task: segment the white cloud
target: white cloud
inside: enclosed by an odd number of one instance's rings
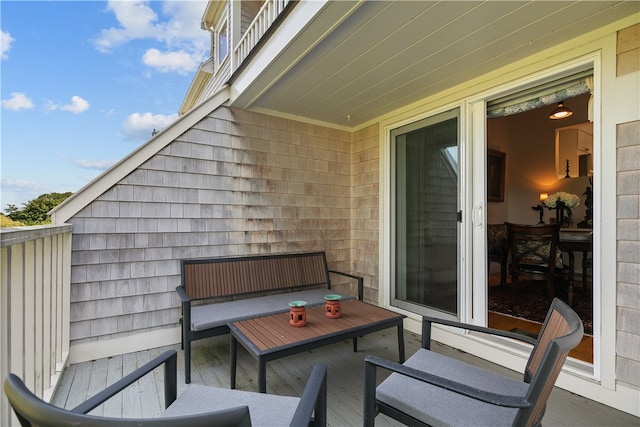
[[[72,96],[71,100],[71,104],[65,105],[60,108],[65,111],[69,111],[75,114],[81,113],[89,109],[89,103],[84,99],[78,96]]]
[[[148,66],[156,69],[161,72],[170,72],[175,71],[181,74],[187,74],[191,71],[195,70],[201,61],[193,55],[183,51],[177,52],[161,52],[158,50],[153,48],[146,51],[143,57],[143,62]]]
[[[18,207],[42,194],[54,191],[54,188],[40,183],[31,181],[7,178],[3,178],[0,180],[1,186],[0,196],[1,194],[3,208],[9,204],[13,204]]]
[[[47,190],[50,188],[42,184],[30,181],[24,180],[15,179],[7,178],[2,178],[1,181],[2,188],[12,190],[26,191],[43,190]]]
[[[32,101],[22,92],[11,92],[11,98],[1,101],[2,107],[9,110],[17,111],[25,109],[32,109],[33,105]]]
[[[77,160],[73,160],[72,163],[77,166],[84,169],[103,171],[111,167],[116,161],[100,160],[85,160],[79,159]]]
[[[89,109],[90,105],[87,101],[79,96],[72,96],[70,104],[62,105],[57,104],[50,100],[45,103],[45,109],[51,111],[60,110],[67,111],[71,112],[75,114],[79,114]]]
[[[116,1],[110,0],[107,6],[107,10],[114,13],[121,27],[117,28],[113,27],[101,31],[100,36],[94,42],[97,49],[102,52],[109,52],[114,48],[131,40],[139,38],[156,38],[154,32],[160,29],[156,27],[157,16],[154,11],[150,8],[148,1]]]
[[[150,139],[154,130],[162,130],[174,122],[178,118],[178,114],[167,115],[159,114],[153,115],[150,111],[142,114],[136,113],[129,115],[123,126],[123,130],[126,137],[132,140],[140,140],[145,141]]]
[[[16,40],[8,33],[10,32],[5,32],[0,29],[0,51],[1,59],[8,59],[8,53],[11,48],[12,43]]]
[[[163,43],[165,47],[164,52],[156,48],[147,49],[142,59],[146,65],[162,72],[178,72],[182,74],[195,70],[208,53],[209,36],[207,32],[200,29],[200,20],[207,4],[207,0],[189,1],[173,1],[153,2],[154,5],[161,4],[161,10],[157,13],[152,9],[150,1],[112,1],[108,2],[107,11],[114,13],[119,26],[102,30],[97,38],[93,41],[97,50],[107,53],[112,51],[119,46],[128,42],[139,39],[148,39]]]

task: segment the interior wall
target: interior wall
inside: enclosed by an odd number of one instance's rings
[[[565,101],[565,105],[573,110],[574,114],[569,118],[558,120],[551,120],[548,116],[554,107],[550,106],[511,116],[495,119],[489,119],[487,124],[488,140],[488,147],[506,153],[504,202],[488,202],[487,223],[501,223],[507,221],[525,224],[536,224],[539,219],[539,212],[530,208],[539,204],[539,193],[546,192],[550,195],[559,191],[568,192],[580,196],[580,205],[572,209],[573,226],[584,219],[585,211],[585,197],[584,193],[589,183],[587,176],[568,179],[558,179],[555,169],[555,128],[570,126],[588,121],[587,110],[589,95],[585,94]],[[555,212],[544,209],[544,221],[548,223],[550,218]]]

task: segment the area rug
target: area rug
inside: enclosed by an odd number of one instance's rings
[[[549,303],[546,292],[540,284],[532,283],[532,284],[520,290],[512,306],[513,294],[511,289],[508,285],[504,286],[489,286],[489,299],[488,310],[499,313],[539,323],[543,322],[549,307]],[[592,316],[592,299],[590,295],[583,294],[581,290],[575,290],[574,294],[573,308],[582,320],[585,334],[593,335]]]

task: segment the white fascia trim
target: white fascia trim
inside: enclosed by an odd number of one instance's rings
[[[70,346],[70,351],[69,364],[75,364],[93,360],[101,359],[129,353],[148,350],[154,348],[162,347],[177,344],[181,342],[181,335],[182,331],[180,327],[173,327],[175,328],[151,331],[108,340],[88,342]]]
[[[166,129],[156,135],[95,179],[80,189],[50,212],[53,224],[63,224],[106,191],[112,187],[150,158],[217,108],[229,100],[229,86],[224,86],[209,99],[179,118]]]

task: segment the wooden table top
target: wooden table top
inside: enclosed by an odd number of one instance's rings
[[[324,314],[324,304],[306,308],[307,318],[307,325],[303,327],[293,327],[289,325],[289,311],[282,313],[240,321],[232,324],[233,328],[241,334],[261,351],[273,349],[301,342],[314,340],[326,336],[337,334],[377,323],[402,319],[406,316],[373,305],[356,300],[341,301],[342,316],[337,319],[326,318]]]

